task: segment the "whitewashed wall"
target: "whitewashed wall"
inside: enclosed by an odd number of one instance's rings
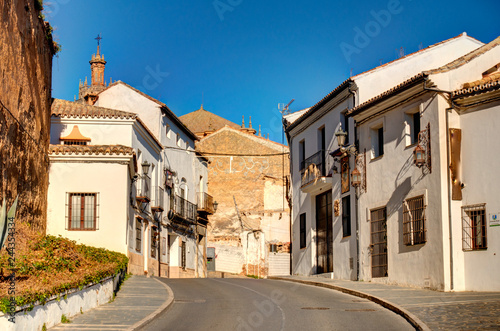
[[[462,181],[465,185],[462,202],[463,206],[481,203],[486,203],[487,233],[487,250],[469,251],[463,253],[464,259],[464,274],[465,290],[474,291],[500,291],[500,242],[500,226],[491,226],[491,214],[500,214],[500,179],[498,175],[498,158],[499,144],[498,129],[500,125],[500,104],[496,103],[485,107],[473,110],[461,116],[462,140]],[[457,249],[461,249],[461,236],[456,241]],[[453,222],[461,223],[460,218],[456,217]]]
[[[67,163],[51,162],[49,173],[48,204],[47,234],[61,235],[72,240],[96,247],[103,247],[115,251],[127,254],[126,237],[128,200],[128,186],[129,182],[128,165],[113,163]],[[68,192],[77,193],[90,193],[95,192],[99,193],[98,222],[99,229],[95,231],[66,231],[66,196]],[[89,156],[88,161],[93,161]]]
[[[409,55],[402,60],[389,63],[382,67],[354,76],[353,78],[358,86],[357,105],[358,105],[374,97],[423,71],[437,68],[446,64],[480,47],[483,43],[466,35],[462,36],[432,47]]]
[[[384,114],[358,127],[360,149],[369,151],[371,147],[371,127],[382,120],[384,127],[384,155],[373,160],[368,152],[367,157],[367,192],[360,195],[360,242],[361,262],[360,279],[422,287],[427,285],[436,289],[445,289],[445,281],[443,259],[444,255],[443,248],[444,240],[443,229],[448,224],[443,214],[443,205],[442,194],[447,195],[446,178],[442,178],[440,170],[446,165],[446,158],[442,159],[439,146],[446,145],[445,137],[440,134],[439,127],[435,123],[439,123],[438,100],[428,97],[413,101]],[[425,111],[420,119],[423,130],[429,121],[431,126],[432,173],[423,175],[422,170],[413,164],[413,155],[414,145],[408,145],[405,136],[405,112],[416,107]],[[371,242],[370,210],[385,206],[387,210],[388,274],[387,278],[371,278],[371,258],[369,246]],[[425,212],[426,216],[426,243],[412,246],[403,245],[403,200],[424,194],[424,200],[427,205]],[[445,185],[440,185],[443,180]]]
[[[15,323],[9,322],[9,315],[0,314],[0,329],[5,331],[24,330],[42,330],[44,324],[47,329],[61,323],[61,318],[63,314],[69,318],[87,311],[100,305],[108,303],[113,296],[114,286],[113,278],[109,278],[103,282],[89,287],[79,291],[76,291],[59,300],[54,299],[48,302],[44,305],[37,305],[32,310],[25,313],[21,311],[15,314]]]

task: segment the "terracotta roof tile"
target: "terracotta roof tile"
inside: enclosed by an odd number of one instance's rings
[[[215,131],[220,129],[227,125],[227,126],[238,129],[242,126],[236,124],[213,113],[206,110],[201,105],[201,108],[193,112],[180,116],[180,120],[192,131],[196,133],[201,133],[209,131]]]
[[[49,155],[57,155],[59,154],[66,155],[70,154],[81,155],[135,155],[133,148],[127,146],[119,145],[54,145],[50,144],[49,147]]]
[[[62,117],[76,117],[81,118],[85,117],[96,118],[108,118],[133,119],[137,118],[138,114],[117,110],[94,106],[79,102],[73,102],[65,100],[57,99],[53,99],[51,107],[51,114],[55,116]]]
[[[455,98],[465,97],[486,92],[493,90],[497,90],[500,89],[500,72],[496,72],[478,81],[476,81],[463,84],[463,88],[452,92],[452,97]]]

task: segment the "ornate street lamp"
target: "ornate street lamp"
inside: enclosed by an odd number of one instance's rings
[[[151,165],[151,164],[147,162],[147,160],[145,161],[141,164],[143,172],[143,174],[148,175],[149,169]]]
[[[339,129],[336,133],[335,131],[335,137],[336,135],[339,147],[343,147],[345,143],[347,135],[347,132],[346,132],[342,130],[342,126],[341,125]]]
[[[351,180],[352,186],[356,188],[360,186],[361,184],[361,174],[359,170],[358,170],[356,166],[355,168],[351,173]]]
[[[414,164],[418,167],[420,168],[421,167],[426,163],[426,152],[424,148],[423,148],[419,145],[417,145],[413,152],[414,160]]]

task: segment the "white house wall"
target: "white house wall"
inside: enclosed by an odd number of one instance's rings
[[[292,274],[307,275],[316,273],[316,201],[315,197],[327,191],[323,190],[311,193],[301,192],[301,179],[299,159],[299,142],[305,139],[305,151],[304,160],[319,151],[319,142],[318,131],[321,127],[325,126],[326,144],[327,152],[325,153],[326,171],[330,172],[334,164],[333,158],[328,154],[339,147],[334,133],[340,129],[340,114],[352,106],[352,96],[336,105],[334,100],[323,107],[335,107],[292,138],[291,144],[291,172],[293,187],[292,243]],[[354,198],[351,196],[351,237],[342,238],[341,216],[335,217],[333,214],[333,263],[334,277],[342,279],[353,279],[355,272],[350,267],[349,258],[356,258],[355,231],[355,209]],[[340,188],[340,174],[332,174],[332,202],[352,193],[352,190],[342,195]],[[301,213],[306,213],[306,247],[300,250],[300,217]],[[352,145],[354,127],[352,118],[349,118],[349,127],[350,139],[348,143]],[[340,165],[336,162],[336,166],[340,169]],[[299,131],[298,127],[292,131]]]
[[[386,113],[360,126],[358,130],[360,151],[367,150],[366,165],[367,192],[361,194],[359,202],[360,206],[360,258],[361,262],[360,279],[439,289],[445,289],[445,280],[443,266],[443,227],[447,226],[446,220],[443,216],[442,195],[447,185],[441,185],[446,179],[441,178],[440,169],[446,165],[446,157],[443,161],[440,149],[446,136],[439,132],[438,123],[438,99],[427,96],[404,105]],[[421,128],[425,129],[427,123],[431,122],[431,144],[433,172],[423,176],[422,170],[413,164],[413,152],[415,145],[407,146],[405,138],[405,111],[418,106],[423,113],[421,119]],[[386,207],[387,215],[388,277],[372,278],[370,247],[371,241],[370,210]],[[403,244],[403,200],[424,194],[426,221],[426,243],[409,247]],[[384,155],[375,159],[371,159],[371,127],[380,122],[384,124]]]
[[[478,48],[484,44],[465,35],[463,35],[439,45],[411,54],[405,58],[356,76],[354,78],[358,87],[357,100],[358,105],[378,95],[423,71],[437,68],[446,64]]]
[[[136,92],[123,84],[118,83],[115,85],[110,87],[99,94],[99,97],[95,104],[97,106],[125,111],[139,114],[139,116],[156,137],[160,137],[160,114],[159,110],[160,106],[155,102]]]
[[[47,233],[54,235],[59,235],[84,244],[97,247],[104,247],[111,250],[127,254],[126,235],[126,229],[128,200],[128,165],[112,163],[67,163],[51,162],[49,176]],[[98,231],[72,231],[66,230],[66,197],[67,193],[99,193],[98,222]]]
[[[450,91],[456,90],[461,88],[464,82],[470,82],[482,79],[482,73],[493,67],[494,65],[498,64],[500,56],[500,46],[496,46],[484,53],[469,60],[464,64],[452,70],[446,71],[442,73],[435,73],[430,75],[430,78],[440,89]]]
[[[67,118],[61,118],[52,116],[51,121],[51,131],[50,144],[56,145],[61,144],[60,138],[69,135],[76,124],[83,136],[91,138],[90,145],[114,145],[118,144],[126,146],[132,146],[131,133],[131,129],[134,119],[117,119]]]
[[[498,130],[500,126],[500,103],[487,106],[480,110],[476,109],[461,115],[462,141],[462,182],[466,185],[462,192],[463,196],[462,201],[463,206],[486,203],[486,222],[487,250],[468,251],[464,252],[464,263],[465,289],[472,291],[500,291],[500,283],[498,275],[500,274],[500,226],[490,226],[491,214],[500,214],[500,202],[498,198],[500,194],[500,185],[498,173],[498,153],[499,149]],[[461,236],[458,236],[456,249],[461,250]],[[456,217],[453,221],[461,227],[461,217]],[[461,212],[457,207],[457,214]]]

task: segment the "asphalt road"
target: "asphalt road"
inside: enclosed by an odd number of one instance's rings
[[[331,290],[312,286],[272,280],[238,279],[212,279],[161,279],[173,290],[175,299],[172,306],[149,323],[142,330],[152,331],[165,330],[215,330],[219,331],[230,330],[327,330],[415,330],[403,318],[370,301]]]

